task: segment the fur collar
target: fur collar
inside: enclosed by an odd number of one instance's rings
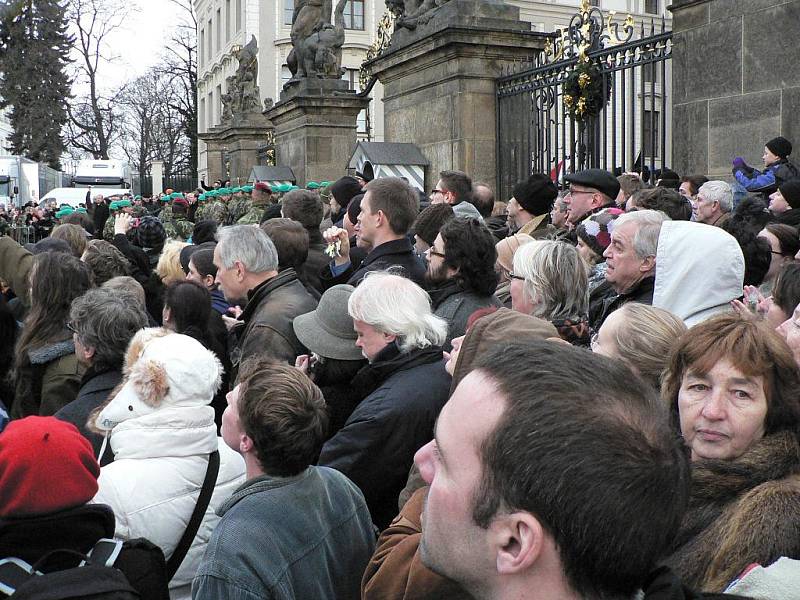
[[[72,338],[59,342],[27,351],[32,365],[46,364],[64,356],[75,353],[75,347]]]

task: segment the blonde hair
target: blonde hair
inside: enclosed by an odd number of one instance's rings
[[[186,275],[183,270],[180,263],[180,253],[183,248],[189,245],[185,242],[174,240],[169,240],[165,244],[159,259],[155,270],[165,286],[177,281],[185,279]]]
[[[515,252],[513,260],[514,274],[525,278],[523,290],[523,294],[533,302],[534,306],[532,316],[539,317],[550,321],[585,317],[588,312],[588,278],[585,264],[574,246],[560,241],[544,240],[535,240],[522,246]]]
[[[68,243],[72,252],[77,258],[81,257],[86,249],[88,241],[87,238],[87,233],[81,226],[74,224],[59,224],[51,232],[50,237],[54,239],[59,239]]]
[[[618,358],[636,370],[641,376],[658,390],[662,373],[667,365],[671,348],[677,339],[688,330],[682,319],[663,309],[639,303],[630,302],[623,305],[618,311],[625,320],[624,326],[618,326],[612,337]]]
[[[381,332],[397,336],[397,343],[402,353],[406,353],[414,349],[432,346],[441,346],[446,340],[448,329],[447,322],[432,313],[429,296],[422,288],[407,278],[385,271],[377,271],[368,274],[357,287],[348,300],[348,312],[353,319],[364,322]]]

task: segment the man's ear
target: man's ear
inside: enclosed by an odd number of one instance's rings
[[[490,542],[495,553],[497,572],[502,575],[516,574],[530,569],[540,557],[545,547],[545,531],[538,519],[528,512],[521,511],[497,517],[489,527]]]
[[[656,256],[649,256],[643,259],[639,269],[642,273],[651,271],[655,268],[656,262]]]
[[[247,434],[243,433],[240,435],[239,450],[241,454],[252,452],[254,447],[253,441]]]

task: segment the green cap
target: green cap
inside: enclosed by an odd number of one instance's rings
[[[174,192],[170,195],[172,199],[180,198],[184,198],[184,197],[183,193],[179,192]]]
[[[207,197],[207,194],[205,193],[201,193],[197,198],[198,201],[205,201]]]
[[[329,181],[323,181],[321,182],[320,183],[320,187],[327,187],[331,185],[331,182]]]
[[[300,190],[299,186],[294,185],[290,185],[288,191]]]
[[[142,200],[142,196],[140,195],[135,195],[134,198],[134,200]]]
[[[161,197],[161,201],[164,202],[168,202],[172,200],[172,199],[171,195],[165,195]]]
[[[119,209],[119,203],[116,201],[109,203],[109,210],[114,211]]]
[[[255,186],[249,185],[245,185],[241,187],[242,192],[246,193],[250,193],[253,191],[254,187]]]
[[[307,183],[307,189],[312,190],[318,189],[320,188],[320,184],[316,182],[312,181]]]
[[[243,191],[241,187],[236,187],[232,189],[232,192],[233,194],[240,193]]]
[[[63,208],[56,213],[56,218],[60,219],[69,215],[73,213],[74,209],[68,206]]]
[[[87,214],[87,209],[83,207],[79,207],[74,211],[83,214]]]

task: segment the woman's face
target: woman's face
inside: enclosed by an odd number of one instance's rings
[[[578,253],[584,260],[587,264],[591,266],[595,265],[599,261],[601,257],[596,254],[584,241],[584,240],[578,237],[577,249]]]
[[[798,305],[791,316],[785,320],[782,324],[778,326],[776,330],[786,341],[792,351],[795,362],[800,366],[800,305]]]
[[[781,250],[780,243],[777,237],[766,229],[764,229],[759,232],[758,237],[761,237],[767,240],[770,245],[771,253],[771,261],[769,269],[764,278],[764,282],[774,281],[783,265],[789,260],[793,259],[793,257],[786,257],[781,254]]]
[[[732,460],[741,456],[764,435],[767,410],[767,402],[763,377],[745,375],[726,358],[722,358],[705,374],[696,373],[689,367],[683,377],[678,396],[678,404],[681,432],[686,443],[691,450],[691,460],[710,459]]]
[[[534,307],[535,305],[533,301],[524,290],[525,284],[525,280],[511,273],[510,293],[512,300],[512,306],[513,310],[529,315],[533,313]]]
[[[452,350],[448,353],[444,353],[447,360],[445,364],[445,369],[452,377],[456,365],[460,350],[462,344],[465,336],[462,336],[451,339]]]

